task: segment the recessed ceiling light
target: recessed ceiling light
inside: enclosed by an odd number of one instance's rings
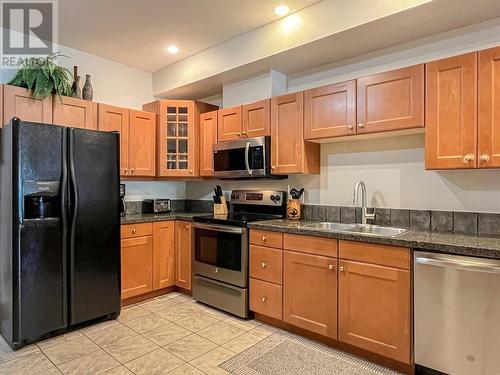
[[[174,45],[170,45],[169,47],[168,45],[167,51],[172,54],[177,54],[179,51],[178,47]]]
[[[279,16],[283,16],[287,14],[289,11],[289,7],[285,5],[279,5],[274,9],[275,13]]]

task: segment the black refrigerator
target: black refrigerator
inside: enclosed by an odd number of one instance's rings
[[[87,323],[117,317],[120,312],[120,209],[119,184],[119,134],[20,121],[14,117],[0,132],[0,332],[8,344],[14,349]]]

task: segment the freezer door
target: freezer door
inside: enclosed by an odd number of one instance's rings
[[[69,129],[69,153],[68,151],[70,206],[69,296],[70,326],[120,312],[120,214],[119,191],[119,134],[78,129]]]

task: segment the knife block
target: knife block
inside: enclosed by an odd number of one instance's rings
[[[287,218],[290,219],[295,220],[299,220],[301,216],[301,206],[300,199],[293,199],[293,198],[288,200],[287,207]]]
[[[221,214],[227,214],[228,212],[227,204],[225,196],[221,196],[220,199],[221,199],[221,203],[220,204],[214,203],[213,208],[214,214],[218,215]]]

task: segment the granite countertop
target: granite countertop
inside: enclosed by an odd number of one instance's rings
[[[290,233],[332,238],[367,242],[371,243],[402,246],[434,252],[440,252],[461,255],[500,259],[500,237],[464,235],[460,234],[414,230],[410,230],[403,234],[393,237],[374,236],[358,233],[350,233],[321,229],[315,229],[308,227],[304,227],[304,224],[313,223],[313,221],[280,219],[249,223],[247,227],[257,229]]]
[[[178,211],[168,213],[160,214],[128,214],[121,218],[121,224],[135,224],[139,223],[152,222],[174,220],[181,220],[192,221],[193,216],[210,214],[213,212],[196,212]]]

